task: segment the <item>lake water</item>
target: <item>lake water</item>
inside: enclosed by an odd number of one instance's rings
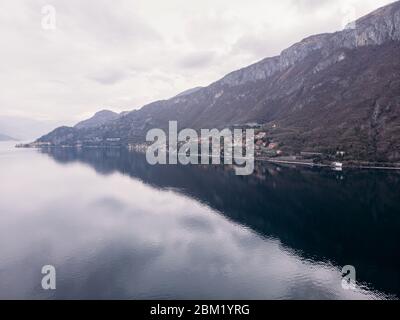
[[[257,165],[254,175],[247,177],[236,177],[232,168],[220,166],[149,166],[143,155],[129,152],[124,149],[54,149],[50,150],[14,149],[10,143],[0,143],[0,298],[5,299],[176,299],[379,299],[400,298],[400,172],[348,170],[337,172],[327,169],[296,168],[267,164]],[[356,267],[357,289],[344,291],[341,284],[342,268],[345,264]],[[57,290],[45,291],[41,286],[43,265],[53,265],[56,269]]]

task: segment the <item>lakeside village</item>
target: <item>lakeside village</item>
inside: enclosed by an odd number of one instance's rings
[[[312,152],[302,152],[297,155],[292,155],[280,149],[280,143],[269,138],[267,132],[260,130],[256,130],[255,133],[254,139],[255,161],[262,161],[285,164],[293,164],[309,166],[318,166],[331,167],[336,170],[341,171],[344,165],[342,161],[331,161],[332,157],[320,153]],[[146,153],[147,150],[152,143],[145,142],[147,143],[133,144],[128,144],[128,148],[133,151],[141,153]],[[223,158],[225,153],[224,144],[220,143],[220,157]],[[201,150],[202,138],[192,142],[197,144],[198,150]],[[337,152],[335,158],[343,158],[346,152]],[[243,137],[243,154],[245,154],[246,137]],[[178,149],[185,143],[183,142],[178,142]]]
[[[322,153],[304,151],[299,154],[292,154],[281,149],[281,144],[272,138],[268,137],[268,133],[259,127],[255,129],[254,143],[255,155],[255,161],[262,161],[285,164],[293,164],[309,166],[318,166],[331,167],[335,170],[341,171],[345,164],[341,160],[345,155],[345,151],[339,151],[334,155],[326,155]],[[142,153],[146,153],[147,149],[155,142],[129,143],[124,143],[121,138],[97,138],[92,141],[79,141],[73,145],[61,144],[63,145],[54,145],[49,142],[35,142],[27,144],[19,144],[15,146],[18,148],[32,148],[55,147],[70,147],[79,148],[102,147],[126,147],[131,151]],[[224,158],[224,144],[220,143],[220,157]],[[202,141],[202,137],[197,140],[191,142],[198,144],[199,151]],[[246,143],[246,138],[244,135],[243,140],[243,150]],[[185,142],[178,142],[179,149]],[[245,155],[245,150],[242,151]]]

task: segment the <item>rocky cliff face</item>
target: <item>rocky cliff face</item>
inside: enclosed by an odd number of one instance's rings
[[[248,67],[234,72],[205,88],[198,89],[165,101],[156,102],[95,128],[72,129],[65,135],[65,129],[55,131],[38,140],[59,144],[80,141],[101,141],[116,137],[121,138],[121,143],[143,140],[146,132],[152,128],[167,128],[168,121],[176,120],[181,128],[188,127],[196,129],[228,126],[253,122],[263,124],[269,129],[269,135],[289,151],[332,151],[339,149],[357,159],[388,161],[400,161],[400,149],[399,144],[400,132],[400,0],[360,19],[343,31],[309,37],[285,50],[278,57],[268,58]]]
[[[400,3],[398,2],[382,8],[350,24],[345,30],[330,34],[322,34],[309,37],[283,51],[280,56],[266,59],[253,65],[238,71],[233,72],[222,79],[222,83],[234,86],[243,84],[250,81],[264,80],[292,66],[301,61],[314,52],[320,51],[323,57],[327,57],[339,49],[353,49],[365,46],[379,45],[391,41],[400,41]]]

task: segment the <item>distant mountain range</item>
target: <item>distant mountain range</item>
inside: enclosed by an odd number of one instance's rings
[[[60,122],[41,120],[32,119],[27,117],[13,116],[0,116],[0,132],[4,135],[12,137],[17,140],[26,140],[28,141],[36,138],[60,126]]]
[[[0,141],[16,141],[18,140],[7,135],[1,134],[0,132]]]
[[[61,127],[37,140],[57,145],[90,144],[106,144],[112,138],[120,138],[121,144],[143,141],[147,131],[152,128],[166,129],[169,120],[177,120],[180,128],[218,128],[255,123],[262,125],[270,138],[279,144],[281,149],[289,153],[304,151],[333,153],[338,150],[343,151],[352,159],[375,161],[400,161],[400,0],[369,14],[356,21],[353,28],[348,28],[342,31],[311,36],[285,50],[278,56],[266,59],[230,74],[207,87],[193,89],[168,100],[154,102],[138,110],[118,116],[108,113],[98,121],[88,120],[90,126]]]

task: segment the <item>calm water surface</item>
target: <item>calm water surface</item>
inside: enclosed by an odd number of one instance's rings
[[[329,170],[296,168],[268,165],[257,166],[255,174],[249,177],[237,177],[229,167],[175,166],[149,166],[143,155],[131,153],[124,149],[60,149],[46,150],[14,149],[10,143],[0,143],[0,299],[69,299],[87,298],[162,299],[380,299],[400,297],[400,173],[351,170],[337,172]],[[45,265],[55,265],[57,272],[57,290],[49,292],[41,289],[41,268]],[[341,270],[344,265],[356,266],[358,286],[356,290],[346,291],[341,288]]]

